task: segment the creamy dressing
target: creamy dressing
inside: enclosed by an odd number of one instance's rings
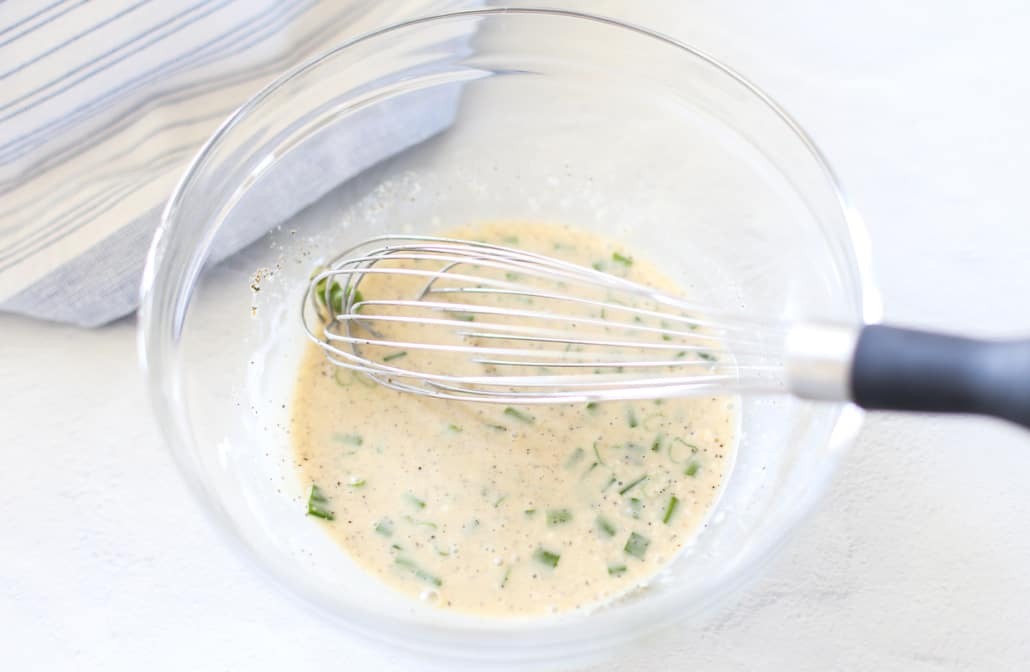
[[[512,407],[438,400],[392,390],[327,363],[321,349],[311,345],[302,360],[293,402],[291,430],[300,477],[311,494],[307,508],[357,563],[394,588],[449,609],[504,616],[560,612],[591,606],[631,590],[661,570],[699,530],[720,493],[736,442],[736,398],[720,397],[565,405]],[[450,231],[445,235],[519,247],[587,266],[596,265],[646,285],[675,292],[669,279],[630,251],[590,233],[547,223],[497,222]],[[410,288],[387,286],[392,280],[372,277],[361,287],[366,297],[412,292]],[[391,335],[417,342],[417,327]]]

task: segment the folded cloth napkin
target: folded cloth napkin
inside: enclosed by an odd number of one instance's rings
[[[213,130],[240,104],[286,69],[357,34],[397,21],[478,4],[465,0],[200,0],[61,0],[0,4],[0,309],[91,327],[133,312],[146,251],[164,203],[189,161]],[[345,152],[315,180],[305,175],[302,189],[288,182],[269,196],[275,220],[285,219],[370,165],[445,128],[453,117],[435,101],[435,111],[393,124],[404,131],[386,138],[372,134],[357,153]]]

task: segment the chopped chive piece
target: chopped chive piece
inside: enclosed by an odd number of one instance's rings
[[[547,565],[553,568],[557,566],[560,558],[560,554],[549,551],[539,547],[534,553],[533,558],[537,561],[545,565]]]
[[[619,576],[627,571],[626,565],[622,564],[611,564],[607,567],[609,576]]]
[[[613,475],[601,490],[602,493],[606,491],[612,485],[617,482],[617,478]]]
[[[648,478],[647,474],[646,474],[639,477],[625,486],[619,490],[619,495],[626,494],[630,490],[643,481]]]
[[[631,517],[635,519],[639,519],[641,515],[643,508],[643,504],[641,500],[637,498],[630,498],[629,503],[629,508]]]
[[[399,546],[401,545],[395,543],[395,544],[390,545],[393,550],[399,551],[403,550],[402,546]]]
[[[596,521],[599,531],[608,537],[614,536],[616,532],[616,528],[612,523],[602,516],[598,516]]]
[[[599,463],[595,461],[587,468],[581,476],[579,480],[584,480],[591,474],[593,470],[599,466]]]
[[[472,322],[475,321],[475,315],[471,313],[452,313],[451,314],[455,319],[468,322]]]
[[[696,461],[692,461],[685,470],[684,474],[690,477],[695,477],[700,468],[700,464]]]
[[[395,564],[409,570],[416,578],[438,587],[442,585],[442,580],[421,568],[411,560],[405,557],[399,556],[395,560]]]
[[[450,551],[441,550],[438,546],[434,544],[433,546],[435,551],[436,551],[437,555],[444,557],[449,557],[450,555]]]
[[[612,252],[612,260],[617,263],[621,264],[627,267],[631,266],[633,263],[633,259],[618,252]]]
[[[503,412],[506,415],[525,423],[530,424],[534,422],[534,418],[531,416],[512,407],[506,407]]]
[[[404,515],[403,519],[412,525],[426,527],[433,529],[437,529],[437,524],[430,521],[420,521],[415,519],[408,515]]]
[[[667,330],[671,328],[668,322],[663,319],[660,323],[661,328]],[[663,341],[667,341],[671,340],[671,336],[667,333],[662,333],[661,337]]]
[[[500,588],[505,588],[509,580],[511,572],[511,566],[507,567],[500,583]]]
[[[679,501],[676,496],[671,496],[667,505],[662,521],[664,524],[668,524],[675,512],[678,506]]]
[[[658,433],[652,443],[650,448],[652,452],[660,452],[664,438],[664,434]]]
[[[393,531],[393,524],[391,520],[384,518],[377,523],[374,530],[380,535],[388,537],[392,535]]]
[[[351,488],[363,488],[366,484],[366,479],[353,479],[347,483]]]
[[[503,495],[497,499],[493,504],[495,508],[499,507],[506,499],[506,495]]]
[[[329,521],[334,520],[334,515],[328,508],[328,500],[317,485],[312,484],[309,492],[309,496],[307,506],[307,515],[318,517]]]
[[[536,514],[536,509],[527,509],[525,510],[524,511],[524,515],[528,517],[532,517]]]
[[[679,437],[674,437],[673,441],[669,444],[669,460],[675,464],[681,463],[686,459],[687,455],[678,455],[677,452],[682,454],[683,450],[675,451],[676,446],[682,446],[689,450],[689,454],[695,454],[699,451],[696,446],[685,441]]]
[[[552,509],[547,512],[547,524],[550,526],[555,526],[567,523],[572,519],[572,513],[567,509]]]
[[[596,402],[588,402],[586,405],[586,409],[587,411],[594,412],[598,407],[598,403]]]
[[[487,424],[486,426],[489,428],[499,431],[508,431],[508,427],[503,425],[495,424]]]
[[[447,428],[450,432],[455,433],[461,433],[463,430],[461,426],[452,423],[448,424]]]
[[[634,323],[639,323],[637,324],[643,323],[643,322],[642,318],[638,315],[635,315],[634,318]]]
[[[635,428],[639,425],[638,419],[634,410],[632,407],[627,407],[626,412],[627,423],[630,428]]]
[[[405,498],[408,502],[414,506],[419,509],[424,509],[426,505],[425,501],[420,499],[414,495],[410,493],[406,493]]]
[[[592,268],[595,270],[599,271],[603,271],[605,267],[605,265],[603,261],[596,261],[592,263]]]
[[[697,353],[698,357],[703,360],[712,362],[717,361],[716,357],[709,353],[702,351]]]
[[[565,468],[568,469],[575,465],[582,459],[585,454],[585,452],[581,447],[577,447],[570,456],[567,460],[565,464]]]
[[[680,359],[684,358],[687,354],[687,352],[685,351],[681,351],[676,353],[675,358]]]
[[[342,312],[344,296],[342,288],[336,281],[331,285],[329,294],[330,298],[330,304],[334,312],[338,313]]]
[[[388,362],[407,356],[408,353],[405,351],[401,351],[392,353],[383,357],[383,362]]]
[[[648,538],[633,532],[629,537],[624,547],[624,551],[628,554],[639,559],[643,560],[650,542]]]
[[[595,441],[593,445],[593,449],[598,464],[605,465],[605,463],[601,456],[600,457],[598,446],[598,442]]]
[[[349,445],[359,446],[363,445],[363,437],[359,434],[352,434],[334,433],[333,439]]]

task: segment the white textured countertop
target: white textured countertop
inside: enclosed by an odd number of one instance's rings
[[[170,669],[241,670],[412,669],[402,658],[384,658],[319,621],[227,550],[189,495],[157,435],[135,361],[133,321],[87,332],[0,315],[0,655],[4,669]],[[889,320],[987,334],[1030,334],[1030,88],[1030,12],[1021,1],[828,3],[815,1],[630,3],[603,1],[559,3],[648,24],[712,52],[762,86],[789,109],[821,144],[869,226]],[[1025,669],[1030,647],[1030,434],[987,420],[879,415],[871,417],[822,505],[757,579],[731,596],[702,630],[670,630],[625,655],[620,670],[876,669],[880,670]]]

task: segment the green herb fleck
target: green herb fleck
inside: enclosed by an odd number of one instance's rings
[[[514,418],[524,423],[530,424],[534,422],[534,418],[531,416],[512,407],[506,407],[503,412],[507,416]]]
[[[406,493],[405,498],[408,502],[414,506],[419,509],[424,509],[426,505],[425,501],[421,499],[410,493]]]
[[[349,482],[348,481],[348,485],[353,488],[361,488],[365,487],[366,483],[366,479],[357,479]]]
[[[601,490],[602,493],[608,490],[611,486],[612,485],[616,483],[617,479],[617,478],[613,475]]]
[[[500,583],[500,588],[505,588],[509,580],[511,572],[511,568],[510,566],[505,569],[504,574]]]
[[[678,506],[679,501],[676,496],[671,496],[667,505],[662,521],[665,524],[669,524]]]
[[[533,555],[534,559],[542,564],[549,566],[553,568],[556,567],[560,559],[560,554],[552,552],[542,548],[538,548]]]
[[[518,272],[505,272],[505,279],[511,281],[519,280],[522,276]]]
[[[669,445],[669,449],[668,449],[670,461],[676,464],[682,463],[686,459],[686,455],[678,458],[673,449],[678,445],[684,446],[689,450],[691,454],[696,454],[698,451],[698,447],[685,441],[679,437],[674,437],[673,441]]]
[[[417,578],[425,582],[438,587],[442,585],[441,579],[431,574],[406,557],[400,556],[394,559],[397,565],[408,570]]]
[[[686,357],[687,353],[686,351],[681,351],[676,353],[675,358],[680,359]]]
[[[582,459],[586,452],[581,447],[577,447],[566,461],[565,466],[566,469],[569,469],[578,463]]]
[[[392,521],[386,518],[384,518],[377,522],[374,530],[380,535],[388,537],[392,535],[394,529]]]
[[[462,427],[456,424],[450,423],[452,424],[448,424],[447,428],[450,432],[455,433],[460,433],[463,431]]]
[[[713,355],[707,352],[701,351],[697,353],[698,358],[703,360],[712,362],[717,361],[717,358]]]
[[[567,523],[572,520],[572,513],[567,509],[552,509],[547,512],[547,524],[550,526],[555,526]]]
[[[405,351],[401,351],[392,353],[383,357],[383,362],[389,362],[407,356],[408,353]]]
[[[628,554],[641,560],[643,560],[650,542],[648,538],[633,532],[629,537],[624,547],[624,551]]]
[[[309,496],[307,506],[307,515],[313,516],[330,521],[334,520],[334,515],[328,508],[328,500],[317,485],[312,484],[309,492]]]
[[[619,576],[627,571],[626,565],[622,564],[611,564],[607,567],[609,576]]]
[[[334,440],[350,445],[359,446],[363,445],[363,437],[359,434],[353,434],[335,433],[333,436]]]
[[[495,500],[493,504],[494,508],[496,508],[500,506],[506,499],[506,495],[503,495],[496,500]]]
[[[598,408],[598,403],[596,402],[588,402],[586,405],[586,410],[590,412],[595,412]]]
[[[663,319],[660,323],[661,328],[667,330],[671,328],[668,322]],[[662,333],[661,337],[663,341],[667,341],[671,340],[671,335],[667,333]]]
[[[611,537],[615,535],[616,529],[612,523],[602,516],[597,516],[596,522],[598,530],[606,536]]]
[[[640,499],[636,498],[630,498],[629,503],[630,514],[632,518],[639,519],[642,513],[643,509],[643,503]]]
[[[406,522],[415,526],[427,527],[433,529],[437,529],[437,524],[431,521],[420,521],[415,519],[408,515],[404,515],[403,518]]]
[[[605,267],[605,263],[602,261],[596,261],[592,263],[592,268],[595,270],[599,271],[603,271]]]
[[[688,466],[685,471],[684,474],[690,477],[695,477],[699,470],[700,466],[699,462],[693,460]]]
[[[633,259],[618,252],[612,252],[612,261],[613,261],[627,267],[631,266],[633,263]]]
[[[593,445],[593,449],[598,464],[605,465],[604,461],[600,455],[598,447],[598,443],[596,440]]]
[[[619,490],[620,495],[626,494],[630,490],[649,477],[646,474],[639,477],[633,481],[629,483]]]
[[[662,444],[664,440],[664,436],[662,433],[658,433],[652,442],[650,447],[652,452],[658,452],[661,450]]]
[[[508,427],[503,425],[495,424],[486,424],[487,428],[493,429],[497,431],[508,431]]]
[[[633,407],[627,407],[626,412],[627,423],[630,428],[636,428],[638,425],[638,419],[634,410]]]
[[[523,514],[527,517],[533,517],[536,513],[536,509],[526,509]]]

